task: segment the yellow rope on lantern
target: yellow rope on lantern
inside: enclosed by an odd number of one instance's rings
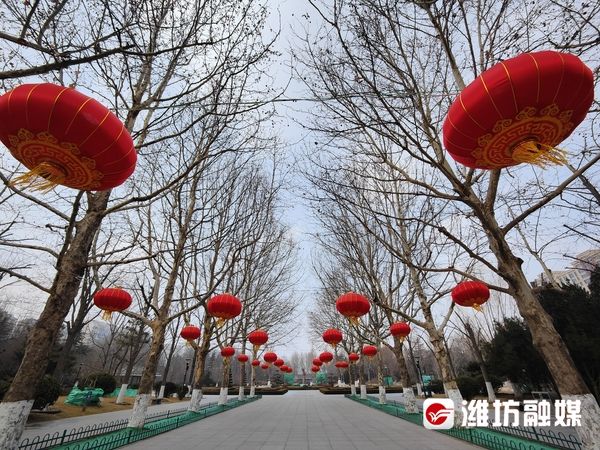
[[[47,162],[42,162],[32,169],[14,178],[10,183],[11,186],[20,186],[45,193],[49,192],[58,185],[64,183],[66,176],[65,172],[55,164]]]
[[[541,167],[546,167],[550,165],[565,165],[567,162],[567,152],[564,150],[532,140],[528,140],[522,142],[515,147],[512,154],[512,158],[516,161],[522,163],[529,163],[537,165]]]
[[[108,310],[103,310],[102,317],[103,320],[107,321],[111,321],[112,313],[112,311]]]

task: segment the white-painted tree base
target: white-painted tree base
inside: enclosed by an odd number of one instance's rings
[[[193,389],[191,398],[190,403],[188,407],[188,411],[193,412],[199,412],[201,403],[203,396],[202,390],[200,389]]]
[[[417,383],[417,395],[419,396],[423,396],[423,392],[422,385],[419,383]]]
[[[125,402],[125,398],[126,392],[128,385],[129,384],[125,383],[121,385],[118,396],[116,402],[116,404],[124,404]]]
[[[413,391],[411,387],[404,387],[403,390],[404,405],[407,412],[410,413],[417,413],[419,412],[416,401],[416,398]]]
[[[250,391],[249,396],[251,397],[255,397],[255,387],[253,384],[250,389]]]
[[[239,387],[238,400],[243,401],[245,398],[244,387],[242,386]]]
[[[271,388],[271,383],[270,379],[267,383],[267,387],[270,388]]]
[[[495,393],[491,382],[487,381],[485,383],[488,397],[488,401],[491,403],[495,401],[496,399]]]
[[[18,450],[19,442],[25,426],[34,401],[32,400],[24,400],[16,402],[4,402],[0,403],[0,449],[5,450]]]
[[[446,385],[444,385],[445,390],[447,395],[449,399],[453,400],[455,409],[455,426],[459,427],[462,426],[463,417],[462,410],[462,404],[463,398],[459,390],[455,388],[450,388]]]
[[[581,427],[574,427],[582,443],[582,450],[600,450],[600,408],[595,398],[592,394],[586,394],[584,395],[563,395],[562,400],[571,400],[580,401],[581,409]]]
[[[379,388],[379,403],[382,404],[386,404],[386,395],[385,386],[380,385]]]
[[[218,405],[224,405],[227,403],[228,389],[227,387],[221,387],[220,389],[220,393],[218,403]]]
[[[356,386],[353,382],[353,385],[352,383],[350,387],[351,389],[351,394],[352,396],[356,396]]]
[[[151,394],[138,394],[135,399],[133,409],[128,423],[128,427],[133,428],[143,428],[145,422],[145,418],[148,407],[151,402]]]
[[[360,385],[360,398],[366,400],[367,398],[367,389],[366,385]]]

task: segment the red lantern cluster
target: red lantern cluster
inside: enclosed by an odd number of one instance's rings
[[[134,171],[137,158],[132,139],[121,121],[99,102],[71,88],[48,83],[20,85],[0,97],[0,139],[8,148],[12,155],[31,171],[12,181],[46,191],[57,185],[61,185],[80,190],[107,190],[122,184]]]
[[[266,352],[263,357],[264,360],[269,364],[271,364],[275,362],[278,358],[275,352]]]
[[[464,281],[451,290],[451,296],[454,303],[464,307],[472,307],[477,310],[481,310],[480,306],[486,302],[490,296],[490,291],[486,284],[476,281]]]
[[[253,331],[249,333],[247,337],[253,346],[253,351],[256,353],[260,347],[268,342],[268,334],[266,331],[258,329]]]
[[[96,292],[93,298],[94,304],[103,311],[103,318],[106,320],[110,320],[112,312],[118,312],[128,309],[132,302],[132,298],[130,294],[121,288],[103,288]]]
[[[188,344],[198,339],[201,335],[201,330],[199,327],[192,325],[188,325],[184,327],[183,327],[180,333],[181,338],[187,341]]]
[[[577,56],[553,51],[543,51],[533,53],[526,53],[499,63],[484,72],[461,92],[450,108],[443,126],[444,145],[451,156],[458,162],[471,168],[494,169],[507,167],[522,163],[546,164],[565,164],[565,154],[554,147],[567,138],[585,117],[593,101],[594,95],[593,73]]]
[[[411,329],[409,324],[405,322],[398,322],[391,324],[389,329],[392,336],[397,337],[399,337],[401,341],[402,340],[407,337],[410,333]]]
[[[362,354],[366,356],[371,359],[372,358],[377,355],[378,351],[377,347],[372,345],[365,345],[362,350]]]
[[[319,360],[323,363],[327,364],[333,360],[333,354],[329,352],[325,351],[327,352],[322,352],[319,356]]]
[[[213,297],[207,302],[207,311],[210,316],[217,318],[217,325],[222,326],[226,321],[236,317],[241,313],[242,307],[241,301],[231,294],[225,293],[224,294],[220,294]]]
[[[348,356],[349,361],[352,363],[357,362],[359,359],[359,355],[355,353],[350,353]]]
[[[235,354],[235,350],[234,348],[230,346],[226,346],[221,349],[221,356],[226,359],[231,357]]]
[[[240,354],[237,356],[237,360],[241,363],[243,364],[247,362],[248,362],[249,358],[246,354]]]
[[[329,344],[334,348],[342,341],[343,337],[341,331],[331,328],[333,329],[327,329],[322,335],[324,342],[328,343]]]
[[[349,319],[352,323],[357,324],[358,322],[358,318],[368,313],[371,305],[367,298],[359,294],[353,292],[349,292],[339,297],[336,302],[336,310]]]
[[[258,359],[254,359],[251,364],[252,366],[256,367],[260,366],[261,363],[260,362]]]

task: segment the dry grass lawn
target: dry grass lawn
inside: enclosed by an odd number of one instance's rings
[[[42,422],[61,419],[118,411],[127,410],[132,408],[134,400],[133,398],[126,398],[126,405],[116,405],[116,397],[108,398],[101,398],[101,406],[90,406],[86,407],[85,412],[81,406],[70,405],[64,403],[67,396],[60,396],[53,406],[49,407],[53,411],[59,410],[60,412],[54,413],[38,412],[32,411],[29,417],[28,423],[37,422]],[[173,403],[175,404],[181,402],[176,398],[162,399],[162,403]]]

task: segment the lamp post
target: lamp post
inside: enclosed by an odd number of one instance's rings
[[[417,391],[421,391],[421,392],[418,392],[418,395],[422,395],[422,377],[421,369],[420,364],[420,359],[419,357],[415,357],[415,364],[417,369],[418,375]]]

